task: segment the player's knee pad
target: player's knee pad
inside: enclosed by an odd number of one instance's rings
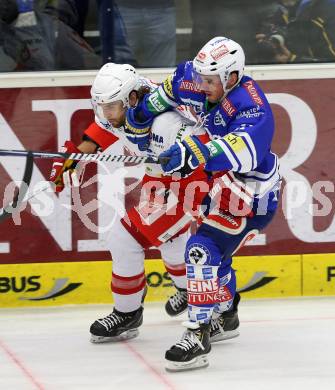
[[[131,277],[140,273],[143,272],[144,266],[144,250],[140,244],[136,241],[122,225],[119,221],[116,221],[112,228],[108,238],[108,245],[113,261],[113,271],[114,273],[123,277]]]
[[[202,265],[206,265],[219,266],[221,262],[221,255],[220,251],[218,247],[212,239],[206,236],[200,234],[196,234],[191,236],[187,243],[185,253],[185,261],[187,264]]]
[[[178,265],[181,264],[185,264],[184,259],[184,255],[185,249],[188,239],[190,235],[188,231],[187,232],[179,235],[179,236],[172,239],[167,242],[160,245],[159,247],[163,260],[170,264],[174,264]]]

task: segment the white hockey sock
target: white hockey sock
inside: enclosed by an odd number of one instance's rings
[[[140,308],[143,295],[144,289],[136,293],[128,295],[123,295],[115,293],[113,293],[114,300],[115,304],[114,304],[116,309],[121,312],[129,312],[134,311]]]
[[[181,289],[186,289],[187,287],[187,282],[186,277],[185,275],[181,276],[176,276],[171,274],[168,276],[170,276],[172,280],[176,287],[180,288]]]

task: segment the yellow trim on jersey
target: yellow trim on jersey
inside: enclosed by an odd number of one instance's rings
[[[199,162],[201,164],[206,162],[205,158],[202,152],[198,146],[193,140],[191,136],[187,136],[186,138],[185,136],[184,142],[187,143],[187,144],[195,155]]]
[[[126,120],[125,127],[133,133],[139,135],[143,135],[149,133],[150,127],[150,126],[143,128],[142,129],[136,128],[131,125],[130,124],[126,118]]]
[[[227,135],[223,137],[223,138],[235,153],[237,153],[246,148],[246,145],[242,137],[240,137],[234,134],[227,134]]]
[[[173,76],[171,75],[169,75],[165,80],[163,83],[163,89],[166,94],[171,98],[174,99],[174,97],[172,87],[172,80]]]

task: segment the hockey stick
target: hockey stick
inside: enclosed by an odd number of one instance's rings
[[[24,199],[27,189],[29,186],[31,179],[33,167],[33,158],[44,158],[48,159],[57,158],[62,158],[76,161],[97,162],[112,162],[135,163],[153,163],[158,164],[162,163],[164,164],[168,163],[169,158],[158,158],[143,156],[130,156],[122,155],[100,154],[70,153],[72,154],[57,152],[25,151],[26,150],[6,150],[0,149],[0,156],[12,156],[27,157],[26,165],[24,175],[20,189],[17,191],[13,201],[6,206],[0,209],[0,222],[12,215],[14,209],[25,200],[27,201],[36,196],[50,187],[49,185],[40,189],[26,199]]]
[[[169,158],[158,158],[143,156],[130,156],[122,155],[100,154],[73,153],[50,152],[36,151],[14,150],[6,150],[0,149],[0,156],[16,156],[27,157],[29,153],[33,158],[47,158],[45,159],[62,158],[76,161],[97,162],[109,162],[132,163],[147,163],[166,164],[169,160]]]

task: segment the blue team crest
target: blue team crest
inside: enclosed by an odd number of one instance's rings
[[[214,118],[214,125],[217,126],[223,126],[225,127],[227,125],[220,111],[217,111]]]
[[[211,256],[209,251],[207,247],[198,243],[197,243],[190,245],[188,248],[187,256],[190,262],[190,263],[200,265],[208,264],[210,261]]]

